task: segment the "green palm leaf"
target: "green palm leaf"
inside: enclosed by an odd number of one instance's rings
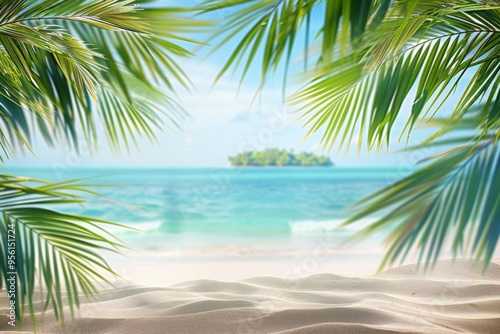
[[[187,87],[190,83],[176,62],[176,58],[192,56],[181,44],[196,42],[183,36],[208,23],[189,19],[186,10],[162,8],[147,1],[122,1],[114,0],[98,1],[26,0],[13,2],[4,0],[0,2],[0,58],[5,75],[0,81],[0,143],[5,157],[13,156],[19,149],[28,148],[34,133],[40,133],[50,145],[60,140],[70,141],[76,150],[81,139],[87,140],[88,146],[93,147],[98,138],[107,138],[114,149],[135,141],[136,137],[142,135],[154,140],[154,131],[167,126],[177,127],[186,114],[175,98],[174,86],[176,82]],[[139,8],[134,5],[142,3],[146,6]]]
[[[459,137],[455,136],[439,141],[434,140],[425,145],[419,145],[409,149],[418,150],[430,145],[435,146],[453,144],[454,147],[424,161],[425,166],[401,180],[362,200],[353,208],[357,212],[345,224],[351,224],[357,220],[378,213],[383,213],[383,216],[355,237],[362,237],[388,228],[393,230],[387,239],[388,251],[380,269],[399,261],[403,261],[411,250],[417,250],[419,254],[418,261],[428,265],[435,263],[444,248],[450,248],[454,256],[466,254],[478,260],[484,260],[483,265],[485,270],[493,255],[500,236],[500,202],[498,194],[500,183],[500,147],[496,140],[497,130],[488,132],[488,135],[477,135],[475,130],[482,119],[479,113],[473,117],[469,117],[456,128],[467,131]]]
[[[299,43],[304,45],[306,63],[311,41],[319,40],[321,45],[321,51],[317,59],[318,64],[329,64],[335,52],[335,47],[339,46],[342,54],[347,49],[349,41],[357,41],[363,33],[369,21],[375,27],[383,12],[388,8],[390,1],[345,0],[339,1],[309,0],[268,0],[264,1],[248,0],[228,1],[208,0],[201,3],[197,8],[202,14],[222,12],[222,19],[220,23],[222,28],[211,38],[221,40],[215,45],[215,50],[235,39],[239,41],[220,72],[216,80],[222,76],[232,67],[241,77],[241,82],[247,74],[253,63],[261,63],[261,86],[263,85],[269,73],[281,64],[285,65],[285,80],[292,54]],[[322,24],[318,29],[314,29],[311,17],[317,18],[321,16]],[[381,10],[379,14],[370,21],[370,15],[377,9]],[[244,60],[243,70],[237,72],[238,66]],[[298,39],[302,34],[304,39]]]
[[[0,175],[0,229],[1,233],[0,244],[0,288],[7,283],[7,279],[15,274],[17,286],[15,298],[17,317],[22,320],[26,306],[31,318],[31,324],[35,325],[35,308],[38,298],[34,293],[37,280],[46,290],[42,301],[46,308],[50,305],[53,309],[57,319],[64,319],[63,291],[65,291],[72,316],[79,305],[79,292],[83,291],[87,296],[98,292],[93,281],[99,280],[107,282],[110,275],[116,275],[101,255],[103,251],[117,252],[124,247],[122,242],[104,229],[107,225],[122,226],[118,224],[97,219],[54,211],[54,207],[64,207],[71,204],[80,204],[85,202],[84,193],[95,194],[88,190],[88,185],[70,181],[55,183],[49,183],[37,180],[6,175]],[[15,245],[15,263],[9,263],[8,256],[12,241]],[[10,239],[8,235],[13,235],[15,239]]]
[[[243,60],[248,68],[252,64],[258,51],[262,50],[262,79],[281,62],[288,62],[289,57],[282,56],[296,43],[298,35],[306,33],[305,58],[311,58],[308,49],[314,49],[318,67],[301,72],[305,85],[287,100],[298,107],[308,135],[322,132],[322,146],[327,150],[349,148],[354,138],[358,140],[358,152],[365,145],[368,150],[388,147],[397,121],[407,123],[398,136],[408,141],[416,126],[424,123],[436,125],[440,128],[417,149],[430,145],[447,145],[453,148],[427,160],[419,171],[360,202],[359,211],[349,223],[378,212],[386,213],[382,219],[368,228],[362,235],[388,228],[393,231],[388,241],[390,246],[383,266],[403,259],[411,249],[420,250],[420,261],[431,263],[437,259],[443,248],[450,246],[455,256],[462,251],[488,263],[498,241],[500,204],[499,197],[498,153],[500,100],[500,2],[487,0],[428,1],[423,0],[367,1],[363,3],[339,1],[213,1],[205,1],[203,8],[208,11],[237,7],[225,20],[221,35],[227,34],[221,45],[234,38],[242,40],[221,71],[221,75]],[[314,34],[317,42],[309,38],[311,15],[322,28]],[[293,18],[297,10],[299,20],[280,19],[281,12]],[[443,106],[452,103],[453,107],[444,110]]]
[[[362,143],[365,137],[368,148],[379,148],[388,142],[397,117],[407,117],[406,129],[408,137],[415,125],[425,117],[434,115],[458,88],[467,83],[450,119],[451,123],[459,121],[471,107],[486,98],[485,108],[494,103],[498,94],[500,59],[496,56],[499,51],[500,31],[492,28],[500,26],[500,8],[485,6],[451,6],[443,8],[438,3],[424,11],[417,11],[408,18],[401,15],[394,17],[367,36],[362,48],[358,48],[349,55],[331,64],[331,70],[313,77],[309,84],[290,99],[292,104],[304,104],[302,117],[309,128],[308,134],[323,130],[323,147],[331,150],[335,144],[348,147],[354,135],[359,133],[357,142]],[[404,113],[403,104],[412,100],[411,113]],[[400,9],[397,4],[389,10],[389,15],[396,15]]]
[[[160,130],[165,126],[177,127],[186,114],[176,100],[174,86],[190,88],[190,82],[177,63],[178,59],[192,56],[185,46],[196,42],[186,36],[209,23],[189,18],[189,10],[162,7],[149,0],[0,0],[0,145],[0,159],[10,158],[20,151],[29,149],[34,138],[42,138],[52,146],[64,141],[78,151],[83,140],[91,150],[107,137],[112,149],[127,148],[141,135],[155,141],[155,130]],[[86,185],[71,181],[51,183],[0,174],[0,288],[4,287],[10,272],[15,272],[17,283],[17,317],[22,320],[25,313],[29,313],[34,327],[35,304],[34,289],[37,281],[47,294],[42,298],[46,309],[51,306],[57,318],[63,320],[63,308],[67,300],[72,316],[79,303],[80,291],[87,295],[97,292],[94,280],[105,280],[115,274],[101,255],[102,251],[119,251],[123,244],[103,229],[113,223],[88,217],[66,214],[63,209],[65,205],[83,204],[86,200],[82,195],[93,194]],[[10,231],[16,231],[16,261],[12,268],[8,260]]]

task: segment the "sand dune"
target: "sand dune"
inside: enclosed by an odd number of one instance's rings
[[[145,287],[122,282],[116,290],[106,290],[92,303],[86,303],[81,306],[80,317],[63,330],[46,313],[43,333],[198,333],[202,334],[289,333],[297,334],[316,333],[500,333],[500,265],[494,262],[483,276],[471,268],[468,261],[462,260],[452,265],[450,261],[441,261],[431,275],[424,277],[415,271],[413,266],[405,266],[389,270],[375,277],[345,277],[328,274],[322,274],[293,279],[285,279],[273,277],[258,277],[235,282],[225,282],[213,280],[199,280],[180,283],[166,288]],[[0,330],[8,330],[5,324],[1,322]],[[4,298],[1,305],[6,305]]]

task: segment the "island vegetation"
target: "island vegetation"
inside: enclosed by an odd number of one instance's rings
[[[264,167],[267,166],[308,166],[306,167],[319,166],[328,167],[334,165],[330,158],[309,153],[304,152],[296,154],[292,152],[288,152],[284,149],[267,149],[260,151],[248,151],[238,154],[233,157],[229,157],[229,160],[232,166]]]

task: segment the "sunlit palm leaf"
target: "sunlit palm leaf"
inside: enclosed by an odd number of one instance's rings
[[[424,145],[452,145],[456,147],[427,161],[422,169],[401,181],[377,193],[360,204],[360,212],[350,222],[380,211],[389,213],[366,230],[365,235],[390,226],[394,227],[390,242],[391,246],[384,265],[403,259],[410,249],[420,249],[420,260],[434,262],[443,248],[447,237],[453,234],[452,247],[454,255],[463,250],[479,259],[490,260],[498,239],[500,204],[498,194],[499,185],[498,142],[500,136],[500,2],[491,0],[430,1],[425,0],[365,1],[364,7],[340,1],[266,1],[205,1],[205,9],[209,11],[240,6],[223,21],[227,38],[220,43],[236,38],[241,40],[221,72],[243,60],[249,68],[258,52],[262,49],[262,78],[282,60],[288,43],[293,46],[304,27],[306,36],[310,35],[309,14],[322,19],[318,33],[317,59],[320,66],[304,73],[305,86],[288,100],[299,107],[309,134],[322,132],[322,146],[326,149],[350,149],[352,140],[356,137],[359,151],[365,144],[369,150],[388,146],[397,120],[403,120],[407,124],[399,135],[409,138],[415,127],[423,121],[439,125],[439,130]],[[283,11],[290,18],[298,7],[300,13],[298,22],[278,19]],[[441,108],[458,96],[452,110]],[[454,136],[454,130],[468,129],[466,135]],[[306,59],[311,40],[306,37]],[[469,243],[465,238],[467,232],[474,236]]]
[[[29,150],[33,139],[43,137],[50,145],[66,141],[77,150],[83,138],[91,149],[107,137],[113,148],[125,147],[142,135],[155,140],[154,130],[161,129],[163,125],[176,126],[184,118],[184,112],[175,99],[175,85],[188,87],[189,81],[175,61],[179,58],[192,55],[182,45],[195,42],[184,35],[208,23],[188,19],[186,10],[162,8],[152,0],[22,0],[16,1],[0,0],[0,150],[0,159],[9,158],[25,148]],[[87,217],[71,215],[55,209],[65,205],[83,203],[82,193],[88,192],[87,188],[74,182],[49,183],[4,175],[0,175],[0,230],[1,234],[0,289],[6,281],[8,272],[17,271],[17,316],[22,318],[26,311],[23,307],[26,303],[34,325],[35,300],[33,293],[37,277],[42,289],[46,290],[45,308],[52,307],[57,318],[62,319],[64,303],[62,295],[65,290],[72,316],[79,302],[79,291],[87,295],[97,291],[92,281],[105,279],[114,273],[99,253],[104,250],[117,251],[122,244],[102,228],[113,223]],[[14,269],[7,267],[8,231],[11,226],[16,234],[16,265]]]
[[[391,19],[366,36],[364,45],[345,57],[332,63],[329,72],[315,76],[307,86],[292,97],[291,103],[303,104],[303,118],[307,119],[305,124],[310,127],[309,134],[320,130],[324,132],[322,143],[325,148],[332,149],[335,143],[340,148],[348,146],[355,135],[360,145],[365,138],[368,148],[379,148],[388,142],[397,117],[407,117],[406,131],[408,136],[415,125],[424,117],[433,116],[447,99],[460,87],[464,87],[462,97],[456,106],[450,121],[455,124],[471,107],[484,99],[489,102],[484,107],[497,103],[500,80],[500,59],[497,55],[500,51],[500,8],[476,4],[472,6],[441,6],[439,2],[435,2],[424,11],[420,10],[409,17],[402,17],[400,5],[393,6],[389,12]],[[404,114],[403,104],[413,101],[411,112]]]
[[[306,35],[305,58],[314,38],[309,38],[312,33],[320,43],[318,61],[323,65],[304,75],[309,83],[290,99],[290,103],[301,105],[309,134],[320,131],[324,132],[322,143],[325,149],[348,147],[356,135],[360,146],[365,142],[369,148],[379,149],[388,142],[397,117],[407,117],[406,131],[408,136],[415,125],[424,117],[433,115],[458,87],[466,83],[461,100],[457,104],[453,114],[455,123],[475,104],[484,99],[488,101],[485,106],[496,103],[499,94],[500,46],[500,5],[493,1],[407,1],[363,1],[359,3],[336,1],[213,1],[203,2],[198,9],[204,12],[222,11],[221,31],[215,36],[222,39],[216,49],[234,39],[241,40],[220,72],[219,78],[232,66],[236,69],[242,60],[246,65],[238,73],[243,80],[251,65],[261,56],[262,80],[282,62],[288,64],[294,46],[302,33]],[[316,26],[321,17],[319,32],[311,32],[308,18],[314,15]],[[405,101],[413,102],[411,113],[400,116]]]
[[[182,35],[193,31],[198,27],[207,24],[187,18],[185,10],[162,8],[149,1],[123,1],[113,0],[99,1],[25,0],[16,2],[0,1],[0,58],[4,75],[0,82],[0,142],[6,156],[13,156],[18,148],[28,147],[33,133],[40,132],[50,145],[57,139],[69,140],[77,150],[79,139],[85,138],[89,145],[95,144],[97,137],[103,138],[107,137],[114,148],[134,142],[137,136],[144,135],[152,139],[154,130],[161,129],[164,125],[177,126],[184,117],[184,111],[176,101],[173,89],[176,82],[187,87],[188,80],[174,59],[191,55],[181,44],[194,42]],[[98,132],[100,122],[104,123],[103,130]],[[115,118],[124,123],[113,123]],[[134,6],[144,3],[144,8]]]
[[[336,46],[344,53],[350,40],[357,41],[363,33],[369,21],[376,26],[384,12],[388,8],[390,1],[348,0],[336,1],[312,0],[270,0],[262,1],[250,0],[228,1],[206,0],[197,8],[203,13],[215,13],[221,16],[221,29],[212,37],[222,40],[216,45],[216,49],[234,40],[240,40],[217,77],[218,79],[233,67],[243,81],[253,63],[261,64],[262,85],[271,70],[275,70],[280,64],[285,65],[285,79],[292,54],[299,43],[305,47],[305,61],[307,61],[310,43],[318,39],[321,44],[321,51],[317,60],[318,64],[330,64]],[[377,9],[381,12],[378,16],[374,14],[371,22],[370,17]],[[244,65],[240,72],[238,65],[243,61]],[[317,29],[319,19],[321,24]]]
[[[389,248],[381,268],[404,260],[410,251],[415,250],[419,252],[419,262],[424,262],[428,265],[436,262],[443,249],[452,249],[453,255],[466,254],[483,261],[485,269],[491,259],[500,237],[500,198],[497,193],[500,186],[500,147],[495,139],[497,131],[490,132],[488,136],[476,136],[475,130],[481,117],[473,117],[460,124],[459,128],[466,131],[459,137],[455,136],[438,141],[432,141],[429,145],[437,146],[444,145],[454,145],[455,147],[424,161],[425,166],[401,180],[360,201],[354,208],[357,212],[346,224],[350,224],[363,217],[383,213],[381,218],[361,232],[358,236],[365,236],[388,228],[393,230],[387,240]],[[418,145],[411,150],[422,149],[426,145]]]
[[[21,319],[27,305],[34,326],[34,307],[40,297],[34,295],[35,284],[41,284],[44,288],[45,296],[42,302],[53,308],[56,318],[63,320],[63,291],[65,291],[72,316],[79,303],[79,292],[83,291],[86,296],[97,292],[94,281],[99,280],[107,281],[108,277],[115,274],[101,255],[103,251],[117,252],[123,245],[118,239],[106,231],[104,227],[118,224],[96,219],[54,211],[55,207],[63,207],[72,204],[79,204],[85,202],[84,193],[95,194],[88,190],[88,185],[78,183],[74,181],[67,181],[59,183],[49,183],[37,180],[4,175],[0,175],[0,229],[2,238],[0,240],[0,289],[13,271],[16,276],[17,287],[15,300],[17,316]],[[8,261],[9,239],[9,230],[15,230],[15,264],[11,265]]]

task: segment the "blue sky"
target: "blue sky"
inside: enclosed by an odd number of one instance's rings
[[[378,154],[363,151],[359,156],[356,151],[357,142],[353,144],[346,155],[344,151],[340,154],[322,152],[318,146],[320,135],[312,136],[304,140],[305,131],[300,122],[295,121],[297,114],[293,114],[294,109],[283,105],[282,100],[280,71],[264,88],[260,99],[252,104],[251,102],[257,89],[260,77],[257,67],[253,68],[237,94],[237,80],[231,81],[226,77],[213,87],[213,81],[230,51],[234,48],[234,44],[225,47],[211,57],[202,59],[208,48],[199,52],[197,58],[180,62],[196,87],[193,92],[179,91],[179,99],[189,114],[180,131],[167,128],[158,133],[158,144],[143,140],[139,141],[139,148],[120,155],[113,154],[106,145],[100,145],[100,152],[90,156],[84,146],[79,156],[64,146],[50,148],[40,140],[35,141],[34,150],[37,156],[29,155],[7,162],[11,166],[44,166],[48,167],[62,165],[73,167],[94,166],[226,166],[228,157],[244,150],[271,148],[283,148],[320,153],[331,156],[333,161],[339,166],[396,166],[411,165],[424,156],[422,152],[412,157],[394,153],[404,146],[395,139],[391,141],[391,151]],[[400,122],[396,127],[394,133],[399,133],[403,126]],[[414,141],[423,138],[423,134],[415,136]],[[178,1],[171,1],[168,3],[181,3]],[[200,1],[190,1],[195,4]],[[290,92],[297,87],[291,87]]]

